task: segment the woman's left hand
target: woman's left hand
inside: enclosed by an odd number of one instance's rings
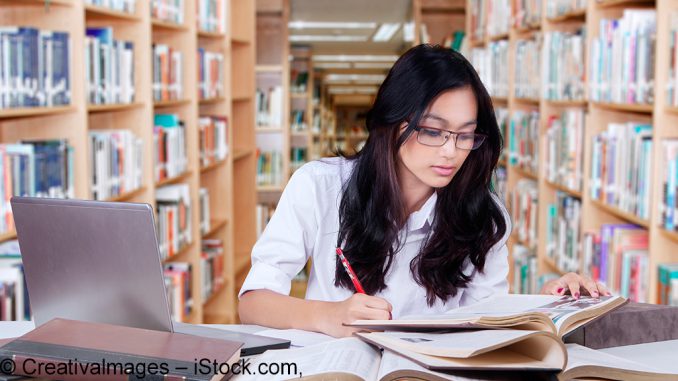
[[[606,296],[611,295],[611,294],[604,285],[589,278],[570,272],[557,279],[547,282],[541,290],[541,294],[561,295],[570,294],[577,300],[582,295],[589,295],[593,297]]]

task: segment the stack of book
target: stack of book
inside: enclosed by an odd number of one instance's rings
[[[520,40],[516,41],[515,54],[514,87],[514,94],[516,98],[531,99],[538,99],[540,92],[540,74],[541,69],[540,62],[542,43],[541,35],[537,34],[531,39],[525,40]]]
[[[210,52],[203,48],[198,48],[198,67],[199,71],[198,80],[198,95],[201,100],[207,99],[220,98],[224,96],[224,54],[217,52]]]
[[[143,170],[143,141],[128,130],[91,130],[89,134],[91,151],[90,156],[92,160],[91,164],[92,196],[94,200],[104,200],[138,189],[142,186]]]
[[[583,11],[586,10],[587,4],[587,0],[551,0],[544,3],[546,7],[545,13],[548,18],[554,18],[579,11]]]
[[[611,123],[607,125],[607,130],[593,137],[593,141],[591,161],[591,181],[590,192],[592,198],[644,219],[649,219],[651,186],[650,179],[652,175],[652,125],[628,122],[626,123]]]
[[[602,224],[600,232],[584,232],[583,239],[583,262],[581,268],[584,274],[607,285],[611,292],[621,295],[637,302],[648,302],[649,288],[649,259],[648,255],[649,241],[648,231],[632,224]]]
[[[192,311],[193,306],[192,289],[192,267],[190,263],[184,262],[169,262],[164,264],[164,273],[166,290],[170,307],[171,314],[173,321],[185,322]]]
[[[212,116],[203,116],[198,119],[199,129],[199,139],[200,161],[200,166],[207,166],[222,160],[226,159],[229,149],[227,137],[228,137],[228,122],[226,117]]]
[[[277,186],[281,185],[283,180],[282,171],[283,160],[282,159],[282,155],[280,151],[264,151],[257,149],[257,175],[256,177],[258,186]]]
[[[213,0],[197,0],[196,4],[197,8],[197,26],[199,31],[217,33],[225,33],[225,19],[226,13],[225,4],[223,1]]]
[[[554,202],[548,204],[546,244],[546,255],[553,260],[556,265],[561,272],[580,272],[580,243],[581,219],[582,215],[581,210],[581,201],[562,192],[558,191],[556,193]]]
[[[272,127],[280,128],[282,126],[283,108],[283,91],[281,86],[278,85],[267,88],[268,89],[257,88],[256,93],[256,111],[257,109],[256,120],[257,126]]]
[[[202,299],[206,300],[212,295],[220,290],[224,283],[224,270],[223,241],[219,239],[206,239],[202,241],[201,264],[202,284]]]
[[[113,40],[113,28],[108,27],[100,28],[87,28],[85,40],[85,80],[87,97],[90,104],[128,104],[134,102],[135,91],[134,80],[134,48],[132,42]]]
[[[162,21],[180,24],[184,24],[184,0],[151,0],[151,16],[154,18]]]
[[[156,189],[156,199],[157,225],[158,242],[161,259],[166,259],[171,257],[178,253],[192,242],[191,203],[189,184],[177,184],[160,187]]]
[[[153,142],[154,144],[155,181],[160,181],[178,176],[186,172],[188,168],[188,163],[186,147],[186,129],[184,124],[176,114],[156,114],[154,118]]]
[[[511,195],[510,206],[511,217],[514,224],[513,229],[521,243],[531,248],[536,248],[537,244],[538,214],[538,186],[535,181],[528,179],[522,179],[517,182],[516,186]]]
[[[598,36],[591,41],[589,63],[589,100],[601,102],[628,104],[651,104],[654,99],[654,60],[656,25],[656,11],[652,9],[624,9],[623,17],[619,19],[600,19]]]
[[[205,235],[209,232],[211,228],[210,211],[210,201],[209,192],[208,188],[201,187],[199,190],[199,216],[200,229],[201,235]]]
[[[112,10],[129,13],[135,13],[136,0],[85,0],[85,3],[89,4],[103,7],[108,8]]]
[[[585,99],[585,63],[586,35],[583,28],[573,33],[556,31],[544,33],[542,72],[542,98],[553,101],[580,101]]]
[[[582,172],[583,168],[584,136],[584,128],[585,114],[583,109],[569,109],[562,112],[560,116],[553,115],[548,119],[547,130],[544,137],[546,152],[545,178],[550,182],[561,185],[572,190],[581,191],[583,179]]]
[[[539,155],[539,127],[540,115],[538,111],[526,112],[518,110],[512,114],[509,127],[509,164],[522,169],[536,175],[538,173]]]
[[[68,33],[63,32],[39,30],[31,27],[20,27],[4,26],[0,32],[0,51],[3,52],[0,62],[0,109],[28,107],[44,107],[69,105],[71,101],[70,58],[70,38]]]
[[[182,64],[182,53],[165,44],[154,44],[152,60],[153,68],[153,98],[156,102],[182,99],[183,95]]]

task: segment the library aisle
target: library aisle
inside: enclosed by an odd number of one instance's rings
[[[368,6],[360,0],[0,0],[0,290],[0,320],[30,320],[31,312],[22,290],[23,272],[9,199],[14,195],[148,203],[155,211],[159,247],[173,319],[195,323],[238,323],[237,294],[249,270],[251,249],[264,230],[291,175],[305,163],[325,157],[359,152],[368,137],[365,121],[375,94],[396,59],[411,46],[429,42],[462,52],[474,66],[490,93],[505,145],[492,184],[511,214],[513,229],[509,242],[511,292],[536,294],[546,281],[574,271],[603,282],[613,292],[634,301],[678,305],[678,129],[678,0],[372,0]],[[291,295],[304,297],[309,265],[294,279]]]

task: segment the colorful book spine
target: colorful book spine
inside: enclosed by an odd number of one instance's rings
[[[658,298],[657,303],[660,304],[678,306],[678,280],[678,263],[673,263],[669,264],[658,264]]]
[[[190,192],[188,184],[175,184],[156,188],[156,203],[158,243],[161,259],[163,260],[170,258],[179,253],[189,244],[192,242],[191,205]]]
[[[152,48],[153,52],[152,62],[153,68],[153,98],[155,102],[159,101],[180,100],[183,96],[183,76],[182,72],[183,62],[182,53],[165,44],[154,44]]]
[[[581,211],[581,201],[562,192],[558,191],[555,196],[555,201],[548,204],[546,251],[547,256],[552,259],[558,268],[563,272],[579,272],[581,265],[580,241]]]
[[[209,192],[208,188],[201,187],[199,190],[199,212],[200,231],[201,235],[205,235],[209,232],[211,228],[210,209],[210,201]]]
[[[539,124],[540,116],[537,111],[527,112],[517,110],[512,114],[509,127],[509,164],[535,174],[538,172],[539,154]]]
[[[151,0],[151,16],[156,19],[166,22],[180,24],[184,24],[184,0]]]
[[[154,177],[156,182],[175,177],[180,175],[186,172],[188,168],[188,161],[186,147],[186,129],[184,124],[176,114],[156,114],[154,117],[153,144],[154,148]]]
[[[185,262],[169,262],[164,264],[164,275],[167,295],[170,307],[171,315],[173,321],[186,322],[193,309],[192,278],[192,264]]]
[[[542,9],[543,8],[541,0],[512,0],[512,13],[513,11],[512,25],[517,29],[525,30],[540,25],[541,21]]]
[[[531,248],[536,248],[537,244],[538,216],[538,186],[535,181],[528,179],[522,179],[517,182],[515,189],[511,193],[510,211],[514,225],[513,228],[522,244]]]
[[[587,0],[550,0],[545,2],[545,6],[546,8],[545,13],[548,18],[556,18],[564,15],[586,10]]]
[[[515,48],[514,94],[516,98],[533,99],[538,99],[540,92],[540,72],[541,68],[540,64],[542,45],[542,40],[541,35],[537,34],[533,38],[525,40],[517,40]]]
[[[135,91],[134,78],[134,48],[132,42],[113,40],[113,29],[109,27],[103,28],[87,28],[85,40],[85,89],[89,104],[126,104],[134,102]]]
[[[257,149],[257,173],[256,177],[258,186],[279,186],[282,182],[283,178],[282,173],[282,169],[283,161],[281,152],[276,150],[261,150]]]
[[[507,98],[509,93],[509,72],[508,67],[509,45],[508,40],[500,40],[498,41],[490,42],[486,48],[475,48],[471,50],[471,62],[478,72],[483,83],[492,97]]]
[[[219,98],[224,96],[224,55],[221,53],[208,51],[203,48],[198,48],[198,54],[197,58],[199,74],[198,77],[198,90],[199,99],[206,99]]]
[[[282,128],[283,112],[283,91],[281,85],[276,85],[266,88],[257,87],[256,94],[256,120],[257,126],[272,128]]]
[[[584,130],[585,112],[581,109],[570,109],[562,112],[559,116],[552,116],[548,119],[546,133],[543,138],[544,140],[546,168],[545,173],[547,181],[561,185],[571,190],[580,191],[582,187],[583,176]]]
[[[222,240],[218,239],[204,239],[202,242],[201,261],[202,289],[202,297],[203,301],[207,301],[210,297],[220,291],[224,285],[224,245]]]
[[[678,185],[678,140],[674,139],[662,140],[663,151],[664,171],[662,175],[662,198],[660,206],[661,223],[665,230],[674,231],[678,230],[678,203],[676,198],[678,193],[677,191]]]
[[[586,36],[584,28],[571,33],[555,31],[544,34],[543,48],[541,52],[542,56],[542,66],[541,70],[542,76],[542,97],[547,100],[558,101],[579,101],[585,99],[585,64],[584,60],[586,47]]]
[[[489,3],[489,0],[472,0],[470,3],[470,8],[471,20],[470,22],[471,38],[474,42],[479,41],[483,41],[487,34],[487,15],[486,8]]]
[[[128,130],[93,130],[89,132],[90,146],[91,170],[90,174],[92,198],[96,200],[104,200],[138,189],[142,186],[143,170],[143,141]]]
[[[229,151],[228,138],[228,121],[226,117],[214,116],[203,116],[198,119],[199,137],[199,141],[200,163],[202,167],[210,165],[222,160],[226,159]]]
[[[116,11],[130,13],[135,14],[136,0],[85,0],[85,3],[110,9]]]
[[[678,96],[676,92],[678,91],[678,42],[678,12],[673,12],[670,17],[669,46],[669,73],[668,80],[666,85],[667,97],[666,103],[670,106],[674,107],[678,107]]]
[[[197,14],[197,26],[199,31],[217,33],[224,33],[226,24],[225,17],[225,2],[217,0],[196,0]]]
[[[508,34],[511,23],[511,0],[486,0],[487,7],[485,10],[487,13],[487,21],[488,35],[491,37]]]

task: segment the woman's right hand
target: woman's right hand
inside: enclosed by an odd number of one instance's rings
[[[363,329],[343,326],[357,320],[390,320],[392,308],[391,304],[383,298],[362,294],[355,294],[345,300],[340,302],[325,302],[318,306],[323,310],[318,312],[318,331],[336,337],[346,337],[350,336],[355,332],[364,331]]]

